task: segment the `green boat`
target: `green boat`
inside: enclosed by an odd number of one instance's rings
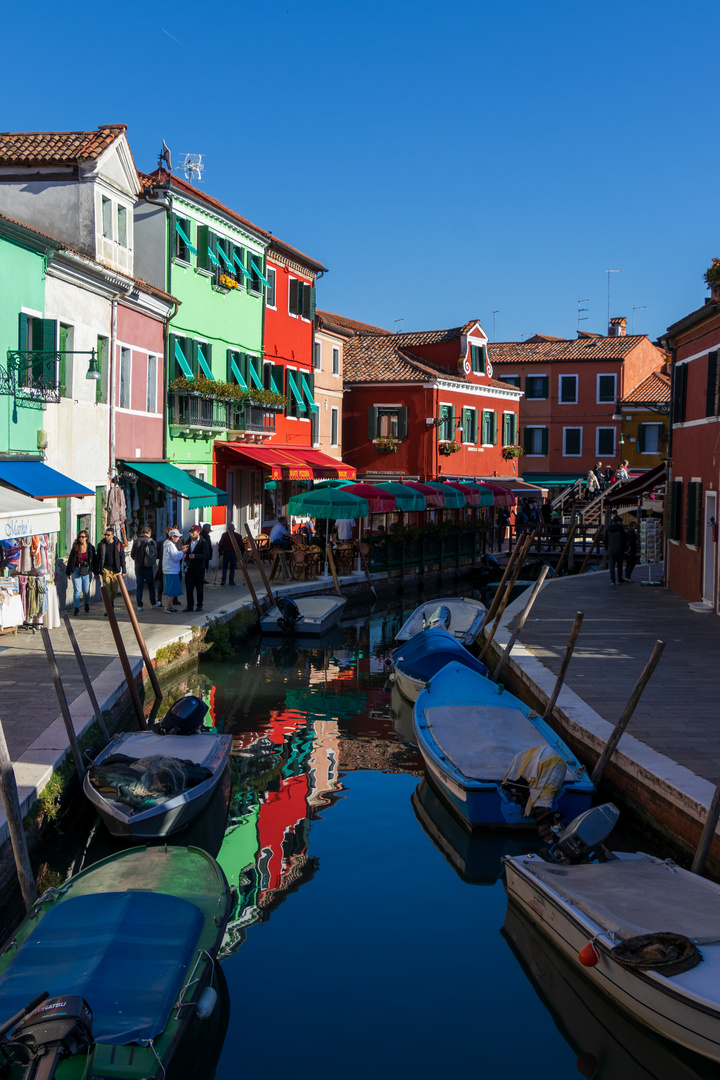
[[[195,1044],[216,1005],[216,959],[231,910],[231,892],[222,869],[209,854],[196,847],[140,847],[108,857],[40,897],[0,956],[0,1050],[7,1063],[0,1066],[0,1076],[9,1080],[151,1080],[172,1075],[171,1065],[185,1036]]]

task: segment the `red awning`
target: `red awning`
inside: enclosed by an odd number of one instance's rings
[[[316,449],[310,448],[297,448],[293,447],[291,453],[311,466],[313,478],[317,480],[330,479],[345,479],[354,480],[356,476],[356,469]]]
[[[258,447],[237,443],[216,443],[216,448],[221,451],[227,451],[241,459],[243,464],[259,466],[271,470],[272,480],[295,479],[308,480],[313,478],[313,471],[306,461],[279,447]]]
[[[517,501],[516,496],[506,488],[492,482],[485,480],[478,480],[477,483],[482,486],[488,487],[492,491],[495,498],[495,506],[503,506],[507,507],[514,506]]]

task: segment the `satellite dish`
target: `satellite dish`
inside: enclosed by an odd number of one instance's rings
[[[171,152],[164,139],[162,141],[162,149],[160,157],[160,164],[164,163],[167,170],[172,172],[171,156]]]

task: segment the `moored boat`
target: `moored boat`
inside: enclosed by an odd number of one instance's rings
[[[393,676],[400,691],[409,702],[415,702],[419,694],[428,681],[449,663],[454,662],[482,676],[487,675],[488,668],[478,660],[446,629],[433,627],[424,630],[393,651],[391,658]]]
[[[290,597],[283,597],[260,618],[260,627],[263,635],[293,634],[316,637],[323,634],[337,624],[341,617],[347,598],[333,594]]]
[[[479,601],[461,597],[446,597],[425,603],[416,608],[397,633],[396,640],[403,643],[429,626],[441,626],[446,629],[455,637],[464,643],[474,639],[486,613],[486,606]]]
[[[557,815],[569,820],[589,807],[594,788],[584,768],[556,733],[531,709],[501,686],[463,665],[452,662],[435,675],[417,697],[414,712],[414,729],[428,774],[446,801],[468,827],[525,828],[554,821]]]
[[[89,1077],[106,1080],[164,1077],[194,1024],[213,1013],[217,998],[214,982],[216,958],[229,916],[231,897],[227,880],[215,860],[198,848],[137,848],[110,857],[81,872],[58,889],[51,889],[36,903],[0,956],[0,1017],[6,1017],[2,1048],[6,1062],[3,1075],[10,1080],[36,1074],[50,1080],[55,1071],[67,1080]],[[21,1015],[31,1002],[35,1007],[28,1016]]]

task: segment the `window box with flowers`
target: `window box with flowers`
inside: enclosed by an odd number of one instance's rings
[[[183,375],[171,381],[169,387],[170,391],[183,391],[191,395],[198,395],[208,398],[226,401],[246,401],[250,404],[261,406],[271,411],[283,411],[287,404],[287,396],[264,389],[245,390],[238,384],[209,379],[201,374],[190,380]]]
[[[375,446],[377,451],[383,453],[388,453],[397,452],[399,445],[399,441],[392,436],[381,436],[374,440]]]
[[[509,445],[503,447],[501,452],[503,460],[511,460],[519,457],[524,453],[523,448],[517,445]]]
[[[453,440],[454,441],[439,442],[439,452],[444,455],[447,456],[451,455],[460,451],[461,445]]]

